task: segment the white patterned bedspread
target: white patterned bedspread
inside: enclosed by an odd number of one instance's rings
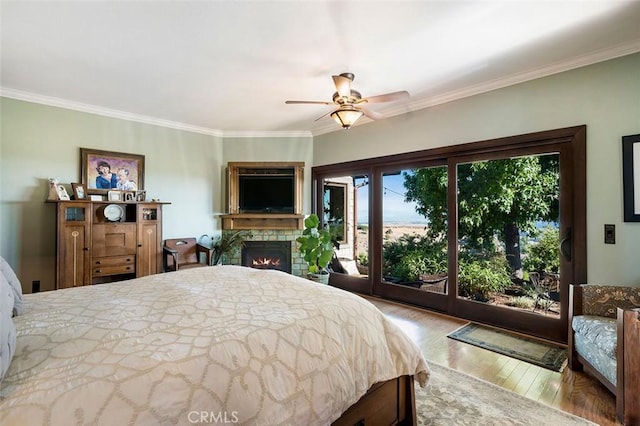
[[[277,271],[267,271],[235,266],[215,266],[155,275],[129,281],[25,295],[25,314],[14,318],[18,332],[17,352],[1,386],[0,425],[88,425],[235,423],[257,425],[307,425],[331,423],[360,398],[374,383],[413,373],[423,386],[430,372],[419,348],[375,307],[359,296]]]

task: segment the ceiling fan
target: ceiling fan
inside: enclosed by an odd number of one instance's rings
[[[351,88],[351,83],[354,79],[354,74],[350,73],[343,73],[332,77],[337,90],[333,95],[331,102],[325,101],[297,101],[287,100],[284,104],[312,104],[337,105],[338,108],[323,115],[315,120],[317,121],[329,115],[345,129],[348,129],[363,115],[373,120],[384,118],[382,114],[367,109],[365,104],[389,102],[408,99],[410,94],[406,91],[399,91],[363,98],[359,92]]]

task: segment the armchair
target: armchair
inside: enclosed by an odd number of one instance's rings
[[[197,242],[195,238],[182,238],[178,239],[168,239],[164,241],[163,250],[163,269],[165,272],[188,268],[203,266],[209,266],[211,263],[213,249],[207,247]],[[204,263],[202,263],[201,254],[204,254]]]
[[[585,370],[596,378],[616,396],[616,415],[623,424],[640,424],[640,400],[638,396],[640,391],[640,287],[626,287],[606,285],[570,285],[568,361],[572,370]]]

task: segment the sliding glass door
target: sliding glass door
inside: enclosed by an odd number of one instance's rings
[[[371,287],[369,273],[369,211],[368,194],[369,176],[364,173],[354,175],[340,175],[326,176],[321,181],[320,200],[322,224],[331,233],[335,254],[330,266],[332,272],[331,283],[349,290],[364,293],[370,293]]]
[[[567,341],[568,289],[570,283],[586,281],[586,197],[585,126],[580,126],[494,140],[314,168],[315,211],[322,209],[324,224],[336,234],[337,254],[349,268],[338,266],[329,283],[338,287],[425,307],[460,317],[559,341]]]
[[[445,309],[447,303],[446,296],[448,292],[448,247],[447,232],[448,214],[447,199],[448,173],[446,164],[428,167],[392,169],[381,173],[382,231],[381,240],[382,252],[381,267],[382,265],[381,283],[377,288],[377,294],[414,304],[437,309]]]
[[[457,218],[455,231],[457,240],[456,295],[454,312],[471,319],[511,328],[517,323],[520,330],[537,335],[556,339],[563,334],[566,303],[561,303],[567,294],[568,282],[561,259],[560,247],[560,229],[571,229],[571,214],[560,215],[560,211],[570,213],[572,193],[561,193],[561,179],[571,179],[571,168],[564,165],[560,152],[552,152],[504,157],[494,154],[484,155],[491,158],[467,161],[463,158],[452,162],[455,169]]]

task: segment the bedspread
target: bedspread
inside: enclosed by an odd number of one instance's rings
[[[1,425],[152,424],[236,423],[258,425],[290,424],[295,425],[329,424],[353,404],[375,383],[403,375],[415,375],[422,386],[427,382],[429,369],[418,347],[370,303],[357,295],[280,272],[235,266],[214,266],[160,274],[128,281],[25,295],[24,315],[15,318],[18,335],[17,352],[1,386],[0,417]]]

